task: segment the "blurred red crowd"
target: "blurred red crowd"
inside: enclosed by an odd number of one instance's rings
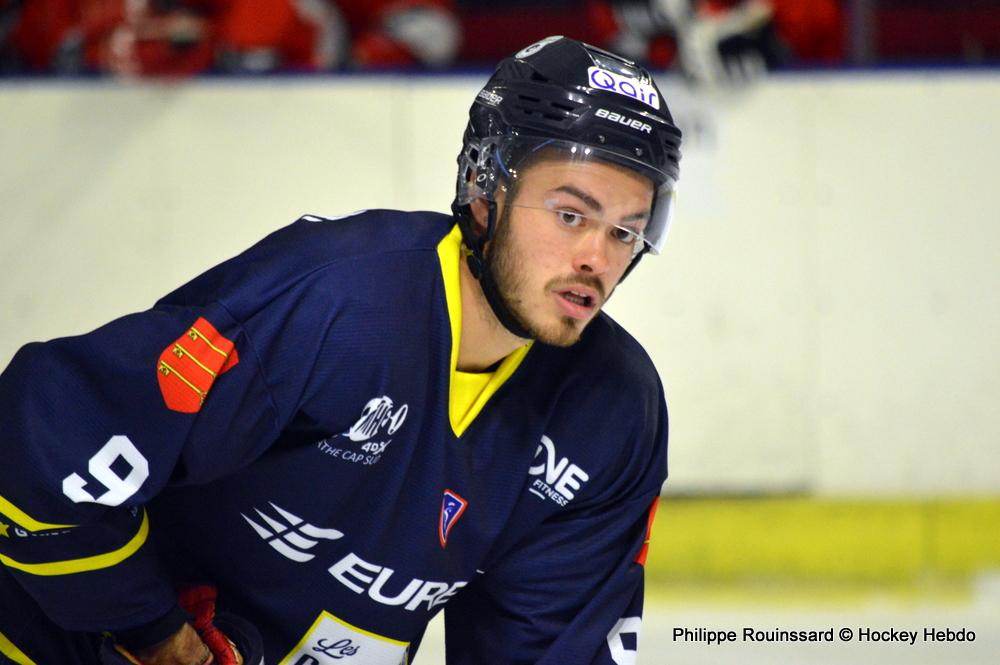
[[[550,34],[565,34],[622,52],[658,68],[674,65],[696,78],[708,75],[707,62],[715,58],[721,67],[772,67],[790,62],[839,63],[844,55],[844,16],[837,0],[582,0],[578,2],[496,3],[435,0],[0,0],[0,68],[10,72],[63,74],[94,72],[128,76],[184,76],[208,71],[227,72],[320,71],[355,68],[402,67],[435,68],[457,64],[491,63],[524,45]]]
[[[109,72],[120,75],[188,75],[212,70],[225,72],[314,71],[352,67],[416,65],[434,67],[449,64],[457,52],[461,34],[450,0],[353,0],[342,2],[327,0],[0,0],[0,13],[10,23],[6,40],[8,68],[33,73]]]

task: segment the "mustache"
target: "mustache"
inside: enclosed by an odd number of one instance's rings
[[[567,277],[555,278],[549,281],[546,285],[546,290],[557,290],[567,288],[571,288],[576,285],[580,285],[588,287],[597,292],[602,303],[607,299],[604,285],[597,276],[583,274],[585,275],[575,275]]]

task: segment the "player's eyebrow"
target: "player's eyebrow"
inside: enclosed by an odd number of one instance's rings
[[[585,204],[597,213],[603,212],[603,207],[597,199],[583,191],[571,185],[562,185],[554,190],[554,191],[567,193],[580,199]]]
[[[603,212],[603,207],[597,199],[583,191],[572,185],[563,185],[554,189],[553,191],[566,193],[570,195],[578,198],[586,205],[597,213]],[[642,221],[649,219],[649,211],[645,210],[627,215],[621,218],[620,222]]]

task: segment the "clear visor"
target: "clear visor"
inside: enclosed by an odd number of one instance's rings
[[[515,206],[547,211],[556,223],[572,228],[605,228],[615,242],[636,256],[644,247],[656,255],[663,247],[670,224],[675,195],[673,178],[637,159],[600,147],[566,141],[527,137],[501,137],[485,140],[476,153],[467,156],[471,161],[475,159],[475,177],[465,184],[465,204],[478,197],[496,201],[498,189],[514,199],[506,202]]]

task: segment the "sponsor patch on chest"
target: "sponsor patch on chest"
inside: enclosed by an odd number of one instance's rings
[[[316,445],[321,452],[331,457],[355,464],[370,466],[378,463],[392,441],[391,437],[401,428],[406,419],[408,408],[407,404],[397,405],[387,394],[371,399],[366,403],[359,418],[347,431],[320,440]]]
[[[542,435],[535,457],[536,464],[530,467],[528,471],[529,475],[535,477],[528,490],[544,501],[551,500],[561,506],[566,506],[589,479],[589,474],[566,457],[559,458],[553,440],[546,435]]]
[[[469,502],[452,490],[446,489],[443,494],[443,498],[439,518],[439,525],[438,529],[439,541],[442,548],[446,547],[449,534],[452,529],[466,509]]]
[[[407,650],[409,643],[386,637],[357,627],[324,610],[317,618],[308,631],[290,653],[280,661],[280,665],[322,665],[342,661],[367,665],[405,665],[408,661]]]
[[[431,612],[438,606],[447,603],[459,590],[467,585],[466,581],[453,582],[424,580],[417,578],[393,579],[403,577],[391,568],[366,561],[352,551],[328,569],[329,573],[341,584],[357,594],[366,594],[372,600],[383,605],[401,607],[410,612],[418,610]]]

